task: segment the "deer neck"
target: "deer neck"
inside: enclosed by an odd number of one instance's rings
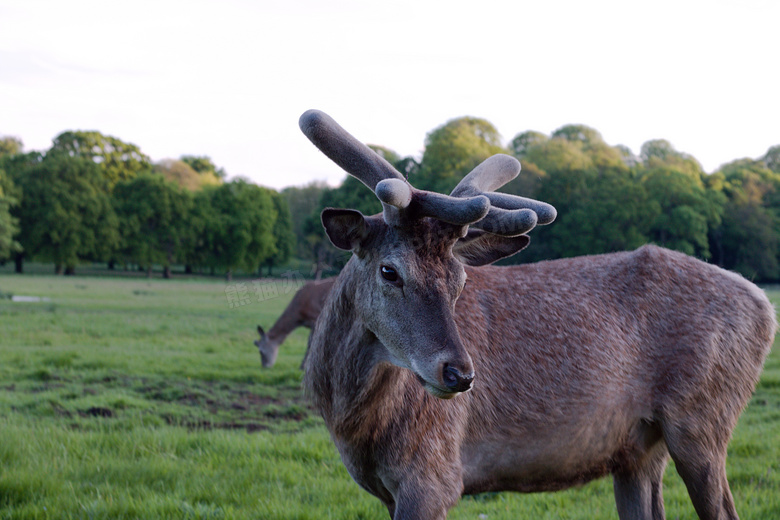
[[[336,435],[344,437],[361,437],[374,434],[365,425],[373,425],[372,430],[380,423],[396,415],[393,410],[400,408],[407,385],[418,386],[411,373],[387,362],[384,348],[379,341],[356,316],[353,303],[354,287],[351,278],[342,276],[333,289],[334,293],[324,308],[312,334],[305,366],[304,381],[308,392],[328,425]]]
[[[281,344],[291,332],[301,325],[300,306],[297,301],[297,293],[291,302],[286,308],[282,314],[267,333],[267,337],[269,342],[274,345]]]

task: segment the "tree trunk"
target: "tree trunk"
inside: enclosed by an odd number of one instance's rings
[[[149,265],[146,270],[147,278],[151,278],[152,276],[152,267],[153,266]]]
[[[114,260],[110,260],[108,263],[108,269],[111,270],[115,270],[115,262]]]
[[[232,270],[228,269],[226,272],[226,279],[228,282],[232,281]]]
[[[170,279],[172,275],[171,274],[171,268],[169,265],[165,265],[163,269],[163,278],[168,279]]]
[[[67,266],[66,267],[64,273],[66,275],[71,275],[69,276],[75,275],[75,266],[69,265]]]
[[[19,274],[23,274],[23,254],[20,253],[15,255],[15,272]]]
[[[55,269],[54,267],[55,272],[55,275],[59,275],[63,274],[63,268],[62,264],[55,264]]]
[[[192,265],[188,264],[186,265],[185,266],[185,274],[193,274],[193,270]]]

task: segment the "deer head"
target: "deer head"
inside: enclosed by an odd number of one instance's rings
[[[264,368],[269,368],[273,366],[276,360],[279,345],[278,342],[272,342],[262,327],[258,324],[257,329],[259,335],[259,339],[254,341],[255,346],[257,347],[261,356],[261,363]]]
[[[476,266],[485,265],[520,251],[530,242],[527,234],[537,223],[545,224],[553,221],[557,213],[552,206],[535,200],[493,192],[518,175],[521,163],[508,155],[496,155],[486,160],[465,177],[449,196],[416,189],[388,162],[348,133],[323,112],[309,110],[301,116],[299,124],[305,135],[328,157],[371,189],[383,204],[383,213],[366,217],[356,210],[326,208],[320,216],[327,235],[337,248],[354,252],[342,275],[355,278],[354,306],[357,317],[381,344],[383,359],[398,366],[411,369],[428,392],[437,397],[448,398],[470,389],[475,376],[472,360],[461,340],[455,321],[455,304],[466,282],[465,265]]]

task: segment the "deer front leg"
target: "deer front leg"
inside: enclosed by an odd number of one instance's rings
[[[446,519],[448,511],[456,504],[460,497],[462,491],[455,485],[449,485],[445,482],[435,482],[415,478],[404,481],[399,487],[395,497],[395,506],[392,515],[393,520],[442,520]]]

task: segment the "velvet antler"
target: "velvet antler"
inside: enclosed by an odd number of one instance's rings
[[[516,177],[520,170],[519,161],[507,155],[496,155],[483,162],[461,181],[450,196],[413,188],[389,162],[352,136],[325,113],[315,110],[309,110],[302,115],[299,122],[300,128],[312,143],[343,169],[373,190],[383,205],[385,221],[396,225],[414,218],[430,217],[457,225],[470,225],[488,232],[505,236],[516,236],[527,232],[538,223],[545,224],[553,221],[556,213],[552,206],[532,199],[494,192],[498,188]]]
[[[492,233],[507,236],[514,236],[526,233],[538,224],[549,224],[556,218],[557,212],[552,205],[537,200],[493,191],[517,177],[521,169],[520,162],[513,157],[503,154],[497,154],[486,159],[465,177],[461,181],[451,193],[452,197],[469,197],[484,195],[490,200],[491,206],[487,216],[472,226]]]

